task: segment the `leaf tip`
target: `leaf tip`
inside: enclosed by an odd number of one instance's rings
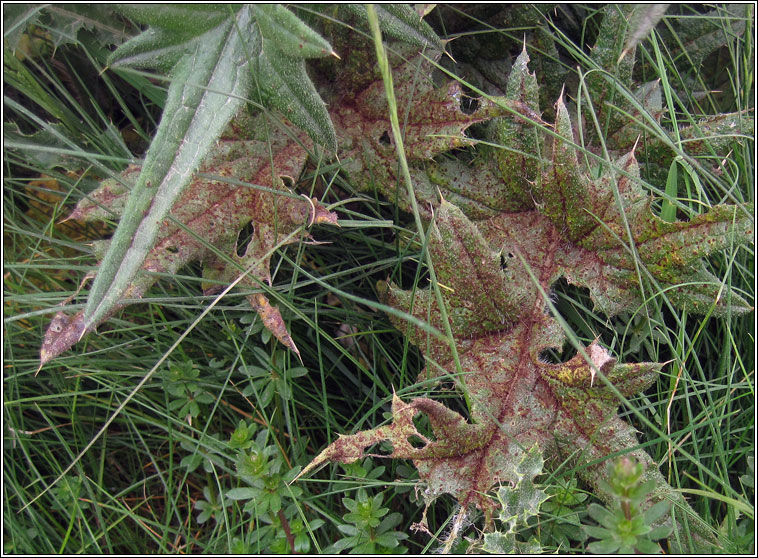
[[[283,344],[295,353],[302,364],[303,362],[298,349],[292,338],[289,334],[280,311],[275,307],[270,304],[266,296],[261,293],[257,293],[248,297],[248,300],[261,318],[265,327]]]
[[[326,224],[340,227],[337,213],[330,211],[325,207],[315,198],[311,198],[307,200],[310,202],[312,209],[312,214],[309,223],[309,227],[313,224]],[[303,196],[307,198],[304,194]]]
[[[50,361],[70,348],[80,340],[88,330],[83,321],[83,312],[80,312],[73,316],[69,316],[62,311],[56,313],[49,325],[44,336],[42,345],[40,349],[40,369]]]
[[[455,64],[457,64],[457,62],[449,51],[445,50],[444,51],[445,55]],[[448,39],[450,40],[443,41],[443,48],[448,43],[454,39]]]

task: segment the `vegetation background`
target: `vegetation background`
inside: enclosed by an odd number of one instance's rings
[[[413,220],[391,200],[358,192],[337,163],[309,167],[293,186],[334,205],[345,225],[339,230],[322,227],[313,233],[323,245],[296,244],[276,252],[271,268],[275,286],[265,292],[277,302],[301,355],[302,363],[273,338],[243,298],[250,290],[234,290],[203,315],[216,296],[202,296],[200,267],[195,264],[159,281],[142,301],[119,312],[94,334],[39,370],[39,350],[49,321],[66,300],[82,306],[87,295],[77,287],[97,265],[91,242],[111,233],[115,225],[64,221],[76,202],[94,190],[107,171],[120,171],[149,147],[166,101],[166,79],[155,72],[105,69],[113,47],[140,32],[139,24],[112,10],[54,5],[22,13],[4,12],[4,346],[3,473],[4,551],[10,553],[91,553],[206,552],[275,553],[340,551],[427,553],[444,546],[448,550],[482,549],[476,516],[456,540],[447,540],[456,502],[441,497],[424,512],[412,464],[370,458],[351,465],[332,465],[294,484],[287,483],[339,434],[376,427],[387,418],[393,392],[405,397],[426,396],[433,388],[415,380],[424,360],[376,307],[376,282],[390,277],[408,287],[423,270],[399,241]],[[592,312],[587,292],[559,283],[554,292],[557,307],[577,338],[587,343],[598,337],[624,361],[672,361],[655,386],[632,403],[670,437],[654,436],[627,411],[622,415],[640,430],[639,439],[672,486],[679,488],[732,552],[754,552],[754,314],[717,319],[671,312],[661,300],[652,325],[635,314],[609,319]],[[638,48],[635,76],[641,83],[661,78],[666,107],[661,122],[669,131],[709,115],[754,110],[754,14],[752,5],[673,5]],[[603,15],[598,7],[573,4],[546,7],[437,6],[424,18],[448,44],[450,71],[483,89],[497,88],[526,40],[544,93],[543,117],[552,122],[552,106],[565,80],[569,97],[576,92],[576,67],[587,70],[587,54]],[[540,551],[588,552],[592,539],[578,524],[593,525],[592,495],[568,468],[536,479],[549,498],[519,531],[520,541],[536,540]],[[752,202],[754,193],[754,143],[736,141],[721,164],[650,178],[664,200]],[[754,252],[752,245],[709,258],[710,267],[754,305]],[[681,444],[701,460],[709,474],[693,473],[668,451]],[[322,33],[338,19],[304,6],[292,9]],[[124,406],[134,389],[164,356],[166,360]],[[322,76],[320,62],[309,64],[310,76]],[[98,433],[100,438],[58,479]],[[325,99],[331,84],[314,78]],[[715,182],[731,185],[726,192],[709,188]],[[253,231],[240,232],[241,244]]]

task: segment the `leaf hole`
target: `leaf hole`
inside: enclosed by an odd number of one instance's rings
[[[289,189],[293,189],[295,185],[295,182],[293,178],[289,176],[283,175],[281,175],[280,178],[285,187]]]
[[[451,380],[443,380],[439,382],[438,386],[441,391],[446,392],[453,392],[456,390],[456,386],[454,382]]]
[[[249,223],[245,225],[238,235],[236,247],[236,253],[238,257],[243,257],[252,238],[255,231],[255,228],[251,220]]]
[[[472,114],[478,110],[480,103],[478,99],[473,97],[470,97],[466,95],[461,95],[460,107],[461,111],[465,114]]]
[[[377,445],[372,447],[370,452],[366,451],[365,453],[370,453],[383,456],[390,457],[394,451],[393,446],[391,442],[386,440]]]
[[[424,264],[419,270],[419,263],[412,261],[403,262],[399,275],[399,280],[395,279],[403,290],[424,289],[429,287],[429,274],[428,269]]]
[[[391,141],[388,131],[385,130],[379,139],[379,143],[386,146],[390,146],[392,142]]]
[[[418,449],[423,449],[427,444],[423,439],[416,435],[412,435],[407,437],[407,441],[413,448]]]
[[[418,432],[429,440],[436,441],[428,416],[425,414],[421,413],[416,415],[413,419],[414,426]],[[427,444],[419,436],[413,435],[408,436],[408,442],[415,446],[416,448],[423,447]],[[417,438],[421,445],[414,445],[414,441],[410,438]]]
[[[174,254],[178,253],[179,249],[175,246],[167,246],[166,249],[166,251],[172,254]]]
[[[549,292],[551,301],[555,306],[559,314],[565,318],[574,315],[569,321],[572,326],[582,329],[582,326],[575,322],[577,313],[590,319],[589,311],[594,305],[588,288],[569,283],[565,277],[561,277],[552,284]],[[587,332],[587,335],[591,337],[592,333]],[[550,312],[549,308],[546,308],[546,312]]]

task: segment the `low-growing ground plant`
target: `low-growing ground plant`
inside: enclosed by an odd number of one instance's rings
[[[754,353],[754,14],[752,5],[325,5],[52,6],[10,5],[4,12],[4,357],[4,523],[6,552],[422,553],[429,552],[751,552],[753,544]]]
[[[661,547],[655,542],[671,534],[671,525],[660,525],[653,528],[653,523],[669,513],[670,503],[665,501],[659,502],[643,512],[641,507],[654,488],[654,481],[641,482],[645,467],[625,457],[610,465],[610,473],[607,491],[614,496],[611,508],[592,503],[588,508],[588,514],[599,525],[584,525],[583,529],[589,536],[598,540],[590,543],[587,548],[591,552],[597,554],[630,554],[634,553],[647,554],[656,554],[661,552]]]

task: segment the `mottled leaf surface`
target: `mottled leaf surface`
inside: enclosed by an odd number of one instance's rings
[[[260,200],[252,214],[242,205],[218,203],[216,210],[230,223],[260,215],[253,240],[240,260],[215,261],[187,241],[171,244],[173,236],[165,230],[169,209],[181,221],[183,208],[194,211],[195,206],[212,203],[192,175],[244,99],[250,96],[281,112],[332,154],[338,144],[328,110],[306,71],[304,59],[334,54],[330,44],[289,10],[279,5],[192,5],[170,6],[131,5],[118,8],[149,28],[113,52],[111,65],[156,68],[171,71],[172,80],[164,115],[141,172],[133,174],[131,190],[102,201],[104,207],[120,216],[119,227],[103,256],[84,313],[72,319],[64,313],[57,315],[41,349],[42,363],[61,353],[124,305],[125,299],[141,296],[153,281],[137,274],[147,271],[173,272],[192,259],[209,258],[207,277],[228,280],[230,261],[239,269],[253,264],[253,277],[268,279],[268,256],[264,256],[282,237],[280,223],[269,219],[271,213],[278,216],[279,205]],[[401,40],[426,47],[441,45],[433,31],[407,5],[382,9],[382,24]],[[297,352],[276,309],[258,295],[249,300],[268,326],[284,343]],[[207,231],[217,226],[213,221],[200,221],[193,215],[197,234],[223,250],[231,250],[230,229]],[[280,166],[298,170],[287,175],[296,178],[307,156],[304,137],[299,144],[291,142],[281,154]],[[337,218],[309,200],[287,201],[285,210],[310,209],[310,222],[333,222]],[[258,164],[269,155],[259,144],[249,163]],[[245,169],[224,169],[230,178],[245,179]],[[354,126],[346,136],[360,137],[366,131],[364,126]],[[424,151],[429,157],[447,148],[433,145]],[[102,191],[112,192],[114,185],[105,182]],[[269,184],[271,180],[262,178],[252,183]],[[75,215],[90,218],[84,208]],[[418,142],[429,141],[425,135]]]
[[[228,139],[218,142],[200,172],[249,183],[258,187],[233,185],[221,180],[209,180],[195,177],[173,207],[170,215],[183,226],[167,219],[161,223],[155,246],[148,254],[140,272],[127,288],[122,299],[103,321],[115,311],[142,297],[161,274],[175,274],[189,262],[203,260],[207,293],[212,293],[234,280],[246,269],[252,269],[241,284],[251,288],[259,288],[261,282],[271,283],[269,264],[272,249],[300,228],[314,224],[337,224],[337,217],[317,201],[294,195],[286,187],[280,177],[298,178],[308,154],[302,146],[306,138],[293,139],[282,134],[267,141]],[[128,196],[128,189],[119,181],[107,180],[94,192],[78,204],[68,219],[95,220],[112,219],[121,215]],[[70,316],[60,312],[47,331],[41,353],[43,363],[58,355],[77,342],[84,332],[83,312]],[[297,349],[288,334],[280,313],[262,293],[248,295],[249,302],[275,336],[296,353]],[[239,232],[251,222],[255,229],[242,257],[237,255],[236,246]],[[134,180],[141,170],[132,165],[121,176],[128,183]],[[292,243],[309,236],[304,230],[286,241]],[[214,247],[226,257],[219,257],[208,245]]]
[[[470,126],[513,111],[529,115],[533,114],[528,106],[519,100],[504,97],[496,101],[478,98],[475,110],[464,111],[465,96],[459,83],[451,80],[440,87],[434,85],[431,77],[433,66],[427,57],[419,56],[406,60],[394,56],[393,77],[407,158],[410,165],[420,210],[426,217],[430,217],[429,204],[438,201],[438,192],[454,201],[487,211],[487,201],[477,192],[468,190],[465,165],[452,161],[452,168],[447,168],[445,163],[434,161],[432,157],[473,143],[464,133]],[[354,97],[342,99],[340,110],[332,112],[340,143],[340,158],[353,183],[360,189],[370,191],[377,190],[392,199],[397,196],[399,207],[409,211],[411,205],[404,188],[398,189],[398,173],[395,147],[392,139],[383,82],[377,79]]]
[[[538,93],[525,51],[514,65],[504,105],[517,113],[492,119],[488,134],[503,147],[488,146],[470,161],[451,157],[416,165],[416,196],[430,221],[428,247],[455,339],[460,368],[448,344],[395,315],[389,318],[425,355],[428,363],[421,379],[455,380],[466,395],[471,415],[466,417],[429,398],[392,399],[392,422],[374,429],[340,437],[316,457],[305,473],[326,461],[351,462],[373,453],[371,447],[389,440],[392,450],[389,457],[411,459],[418,469],[428,501],[441,494],[452,494],[462,506],[477,506],[490,518],[495,502],[487,495],[497,484],[517,484],[513,465],[522,461],[526,449],[537,445],[550,465],[573,462],[582,478],[607,498],[602,484],[607,456],[627,452],[647,466],[646,476],[658,487],[650,504],[669,499],[685,510],[691,509],[679,493],[669,486],[649,456],[638,445],[635,429],[617,415],[621,397],[632,398],[655,383],[661,363],[620,363],[596,340],[571,359],[558,365],[546,362],[539,356],[547,349],[560,349],[566,340],[564,331],[549,309],[546,295],[559,278],[588,289],[596,309],[609,316],[640,308],[646,296],[664,289],[674,305],[695,313],[719,315],[752,311],[751,305],[705,269],[703,256],[753,241],[752,206],[717,205],[687,221],[665,222],[652,212],[652,199],[640,181],[636,155],[631,144],[612,162],[591,173],[579,156],[569,111],[562,97],[556,104],[552,133],[546,133],[538,112]],[[404,290],[390,282],[378,284],[383,301],[443,331],[442,313],[430,289]],[[357,176],[386,150],[386,163],[376,187],[408,204],[392,188],[392,147],[377,143],[363,150],[363,167],[353,171]],[[710,535],[699,520],[679,515],[677,529],[687,522],[702,550],[712,550]],[[607,32],[594,52],[600,58],[612,56],[601,48],[614,49],[615,62],[622,46]],[[419,413],[427,416],[433,434],[420,432],[413,420]],[[443,98],[436,101],[446,114],[455,114],[453,88],[447,106]],[[425,154],[410,147],[408,159],[421,162]],[[421,105],[419,115],[432,101],[420,93]],[[397,79],[400,99],[406,79]],[[618,71],[631,72],[631,65]]]

